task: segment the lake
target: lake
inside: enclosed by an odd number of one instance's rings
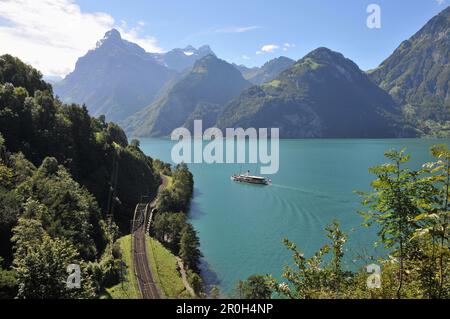
[[[348,267],[355,268],[357,256],[367,254],[382,254],[382,248],[374,248],[376,230],[361,227],[363,220],[358,211],[361,207],[359,197],[353,192],[357,190],[368,191],[374,177],[368,173],[368,168],[386,162],[383,155],[386,150],[394,148],[399,150],[405,147],[412,156],[411,166],[418,169],[423,162],[431,160],[429,149],[432,144],[449,144],[450,140],[406,139],[377,140],[284,140],[280,141],[280,170],[276,175],[272,175],[273,185],[268,187],[238,184],[230,180],[230,176],[240,171],[241,165],[213,164],[191,164],[190,168],[195,178],[195,192],[190,214],[191,221],[199,234],[204,260],[204,277],[208,283],[220,285],[224,292],[231,293],[237,281],[254,274],[272,274],[279,279],[284,265],[291,263],[291,255],[282,244],[283,239],[287,238],[294,242],[308,257],[327,242],[324,228],[335,219],[340,221],[344,230],[350,234],[346,262]],[[175,142],[159,139],[141,139],[141,148],[149,155],[171,163],[171,149]],[[243,165],[244,170],[256,171],[258,166],[254,164]]]

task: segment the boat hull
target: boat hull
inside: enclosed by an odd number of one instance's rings
[[[270,180],[262,178],[255,178],[244,176],[233,176],[232,175],[231,180],[235,182],[242,183],[258,185],[263,185],[265,186],[270,185]]]

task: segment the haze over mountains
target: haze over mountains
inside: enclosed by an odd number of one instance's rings
[[[289,58],[283,56],[278,58],[271,60],[263,65],[262,67],[247,68],[246,66],[242,65],[236,66],[242,74],[246,80],[250,81],[254,84],[259,85],[272,80],[296,62]]]
[[[245,89],[251,86],[251,83],[245,80],[240,72],[232,65],[211,54],[196,62],[192,70],[185,75],[170,88],[166,94],[153,104],[124,122],[124,128],[134,136],[168,136],[175,129],[182,126],[191,128],[195,119],[205,119],[204,126],[214,125],[218,114],[226,103],[238,95]]]
[[[447,128],[450,134],[450,110],[449,93],[450,69],[449,65],[450,45],[449,33],[450,7],[429,22],[409,40],[404,42],[379,68],[365,73],[354,63],[341,54],[325,48],[316,49],[297,62],[285,57],[275,58],[259,68],[249,68],[231,64],[218,58],[208,45],[196,49],[191,46],[161,54],[148,53],[138,46],[122,39],[116,30],[109,31],[95,49],[79,59],[75,71],[55,86],[55,92],[66,102],[85,103],[93,115],[105,114],[107,119],[122,124],[130,135],[141,137],[158,137],[170,135],[171,131],[180,126],[191,128],[194,119],[203,119],[205,126],[234,127],[280,127],[282,137],[298,138],[305,137],[390,137],[424,135],[435,135]]]
[[[118,31],[113,29],[105,34],[104,38],[98,42],[97,47],[78,60],[74,71],[61,82],[55,85],[55,92],[65,103],[85,103],[92,115],[97,116],[104,114],[109,121],[119,121],[133,114],[153,101],[159,91],[167,81],[175,77],[176,72],[171,70],[157,62],[152,56],[139,46],[123,39]]]
[[[208,55],[215,55],[209,46],[205,45],[197,49],[192,46],[188,46],[183,49],[174,49],[166,53],[157,54],[153,54],[153,57],[160,63],[170,69],[180,72],[184,71],[193,67],[196,61]]]

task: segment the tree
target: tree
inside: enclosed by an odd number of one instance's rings
[[[188,275],[192,288],[197,296],[201,298],[205,297],[204,296],[204,284],[202,279],[197,273],[190,271],[189,271]]]
[[[390,162],[383,165],[371,168],[369,171],[377,176],[377,179],[371,184],[375,191],[369,194],[360,193],[364,199],[363,204],[369,207],[370,211],[361,213],[366,219],[366,225],[369,226],[373,223],[378,223],[380,227],[379,235],[385,247],[394,249],[394,256],[399,258],[399,275],[397,293],[397,298],[401,298],[405,272],[405,260],[410,252],[414,249],[414,242],[411,240],[418,227],[416,218],[422,214],[424,208],[429,207],[432,200],[430,196],[433,189],[427,179],[420,178],[423,172],[419,171],[413,171],[403,166],[410,161],[410,156],[405,154],[405,149],[399,152],[394,150],[384,153]]]
[[[289,283],[278,283],[275,279],[271,278],[265,279],[272,290],[286,297],[293,299],[303,299],[344,298],[350,286],[354,284],[353,279],[354,275],[349,271],[345,271],[342,266],[342,261],[344,257],[344,246],[347,241],[348,235],[340,229],[340,225],[338,221],[334,221],[332,225],[326,227],[327,236],[330,240],[330,244],[325,245],[316,252],[312,257],[308,258],[299,250],[295,244],[286,239],[284,240],[284,244],[292,253],[295,267],[287,266],[282,276]],[[325,258],[331,251],[332,255],[328,262]]]
[[[199,249],[200,244],[199,239],[195,230],[191,224],[187,224],[183,229],[180,242],[180,255],[186,267],[194,271],[198,271],[198,266],[200,258],[203,256]]]
[[[137,148],[140,148],[140,141],[138,139],[134,139],[130,142],[130,146]]]
[[[449,239],[449,232],[450,214],[449,210],[450,188],[450,151],[447,145],[436,145],[431,148],[431,153],[436,160],[435,161],[424,165],[430,183],[434,187],[434,192],[430,192],[433,196],[434,202],[426,212],[418,216],[416,220],[420,225],[415,234],[415,239],[421,240],[427,261],[427,267],[421,267],[425,269],[425,284],[428,288],[428,294],[429,298],[442,298],[446,291],[449,295],[450,283],[448,278],[448,265],[450,260]],[[430,238],[428,246],[431,247],[427,255],[427,238]]]
[[[332,225],[326,228],[327,236],[331,242],[331,247],[333,255],[331,262],[331,279],[330,277],[331,288],[335,293],[339,293],[340,291],[344,275],[345,275],[342,269],[342,260],[344,256],[344,246],[348,239],[348,235],[341,231],[339,222],[335,220]]]
[[[60,166],[55,158],[46,158],[42,164],[32,177],[18,187],[17,191],[20,195],[24,204],[27,203],[24,209],[29,218],[38,219],[42,224],[46,232],[52,237],[58,237],[67,239],[77,247],[82,257],[87,260],[94,260],[106,246],[106,235],[101,226],[101,216],[95,199],[83,188],[76,182],[72,178],[68,172],[64,167]]]
[[[4,162],[6,159],[6,151],[5,140],[0,132],[0,162]]]
[[[174,254],[178,254],[180,250],[180,242],[182,234],[183,229],[186,224],[186,216],[182,213],[158,213],[155,217],[151,230],[157,240],[161,242],[165,246],[169,248]]]
[[[72,264],[81,264],[77,251],[68,241],[60,239],[53,239],[43,231],[42,225],[37,221],[21,219],[18,226],[14,230],[14,234],[13,240],[15,244],[14,269],[17,275],[17,280],[19,284],[19,288],[17,297],[25,299],[58,299],[81,298],[90,298],[94,297],[94,291],[92,287],[92,283],[89,277],[82,278],[82,290],[72,290],[67,287],[67,279],[69,275],[67,272],[67,267]]]
[[[3,264],[3,260],[1,256],[0,259],[0,300],[5,299],[14,299],[17,294],[18,288],[18,284],[16,279],[15,272],[11,270],[7,270],[2,268]]]
[[[0,58],[0,83],[4,83],[6,82],[11,83],[15,86],[19,87],[23,87],[33,95],[36,90],[40,90],[42,91],[47,90],[52,92],[51,85],[42,80],[42,75],[40,72],[16,58],[10,55],[2,55]]]
[[[247,280],[238,282],[236,289],[239,299],[251,299],[258,300],[271,299],[272,294],[272,290],[269,282],[267,277],[258,275],[252,275]]]
[[[110,140],[125,148],[126,147],[128,146],[128,140],[124,132],[118,125],[113,123],[109,123],[107,129],[107,133]]]

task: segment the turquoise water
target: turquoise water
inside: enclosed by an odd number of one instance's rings
[[[434,144],[450,142],[445,140],[396,139],[394,140],[284,140],[280,142],[280,170],[278,174],[271,176],[274,184],[267,187],[237,184],[230,180],[230,176],[240,170],[240,165],[214,164],[216,165],[198,164],[189,165],[195,177],[195,192],[190,215],[191,221],[199,233],[202,251],[205,256],[204,266],[205,270],[204,275],[209,283],[220,284],[224,291],[231,292],[237,281],[256,273],[261,274],[272,274],[276,277],[280,276],[284,265],[290,263],[291,255],[282,245],[282,239],[288,238],[299,246],[308,256],[327,242],[323,229],[335,219],[341,220],[343,229],[351,233],[348,248],[347,266],[353,267],[357,256],[367,253],[381,254],[381,250],[375,250],[372,245],[376,239],[376,229],[367,229],[360,226],[363,220],[357,211],[361,208],[355,190],[367,191],[373,178],[368,172],[369,167],[386,162],[383,155],[387,149],[400,149],[407,147],[408,152],[413,155],[411,165],[418,169],[422,163],[430,160],[429,147]],[[171,163],[172,142],[167,140],[143,139],[140,145],[148,155]],[[246,165],[245,169],[257,170],[257,165]]]

